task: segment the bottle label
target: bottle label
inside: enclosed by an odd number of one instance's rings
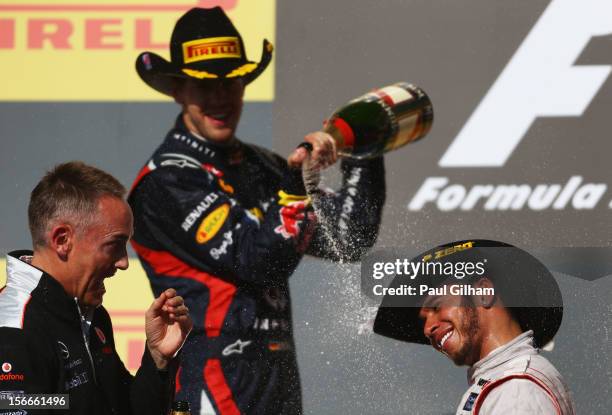
[[[414,99],[413,95],[405,89],[398,86],[392,85],[374,91],[374,93],[388,105],[392,107],[396,105],[397,103]]]
[[[420,112],[407,114],[407,116],[399,117],[398,120],[399,127],[397,137],[389,142],[389,150],[398,148],[420,137],[422,130],[422,123],[420,123]]]
[[[398,148],[424,137],[430,130],[433,119],[433,112],[430,100],[422,89],[412,84],[403,82],[373,90],[358,98],[353,100],[333,114],[325,129],[336,141],[339,154],[356,158],[370,158]]]

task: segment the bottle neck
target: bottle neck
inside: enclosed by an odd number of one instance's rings
[[[354,146],[355,142],[355,135],[348,123],[341,118],[336,116],[327,122],[323,131],[331,135],[336,143],[336,146],[339,153],[349,153]]]

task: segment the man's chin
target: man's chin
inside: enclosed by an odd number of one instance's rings
[[[455,358],[451,358],[452,362],[456,365],[454,366],[465,366],[465,359]]]
[[[220,144],[229,142],[234,136],[234,129],[228,128],[221,129],[215,129],[208,134],[205,138],[216,143]]]
[[[466,363],[466,358],[465,354],[450,351],[448,352],[442,352],[457,366],[464,366],[468,363]]]
[[[82,305],[90,309],[94,309],[99,307],[102,305],[103,301],[103,295],[102,295],[94,297],[86,298],[81,301],[80,300],[81,306]]]

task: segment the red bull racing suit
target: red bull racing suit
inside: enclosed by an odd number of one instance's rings
[[[382,158],[365,161],[343,160],[341,164],[343,183],[339,192],[325,192],[320,204],[334,241],[335,249],[329,247],[306,197],[300,173],[289,169],[284,159],[264,149],[235,140],[228,146],[215,145],[190,133],[179,117],[175,126],[137,177],[129,198],[135,217],[133,246],[141,261],[156,296],[168,287],[174,287],[184,298],[196,325],[182,351],[182,362],[177,379],[177,399],[189,400],[193,414],[216,413],[222,414],[255,413],[293,414],[301,412],[300,386],[293,341],[288,279],[305,253],[336,260],[356,261],[375,242],[385,196],[384,166]]]

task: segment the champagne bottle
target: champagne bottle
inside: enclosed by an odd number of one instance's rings
[[[429,98],[421,88],[405,82],[401,82],[393,85],[374,90],[350,102],[333,113],[324,126],[324,131],[331,135],[337,143],[338,155],[360,159],[376,157],[384,153],[398,148],[422,138],[430,131],[433,120],[433,109]]]
[[[170,415],[191,415],[189,403],[186,401],[174,401],[171,408]]]

